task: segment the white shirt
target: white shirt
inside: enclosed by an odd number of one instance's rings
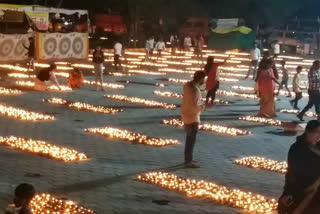
[[[279,44],[275,44],[274,47],[274,54],[280,54],[280,45]]]
[[[299,93],[302,92],[300,86],[300,73],[299,75],[298,73],[294,75],[293,82],[293,90],[295,93]]]
[[[181,112],[182,121],[186,124],[191,124],[196,122],[200,123],[200,115],[203,110],[201,106],[202,101],[201,92],[198,86],[194,85],[193,81],[189,82],[184,85]]]
[[[160,42],[157,42],[156,47],[157,50],[164,50],[165,48],[165,44],[162,40],[162,42],[158,41]]]
[[[149,52],[152,48],[153,49],[154,44],[154,40],[147,40],[146,43],[146,47],[145,47]]]
[[[170,42],[173,43],[175,39],[173,35],[171,35],[170,38]]]
[[[257,48],[253,49],[251,51],[251,60],[255,60],[259,61],[260,57],[261,57],[261,53],[259,49]]]
[[[192,42],[191,37],[185,37],[184,42],[184,46],[191,47],[192,46]]]
[[[114,46],[114,54],[117,55],[121,56],[122,48],[122,44],[120,43],[116,43]]]

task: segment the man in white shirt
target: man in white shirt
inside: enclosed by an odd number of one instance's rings
[[[118,70],[118,68],[121,67],[121,63],[120,59],[122,52],[122,44],[120,42],[116,42],[114,46],[114,64],[117,72]]]
[[[192,46],[192,40],[190,36],[186,36],[184,39],[184,49],[187,51],[189,51]]]
[[[151,37],[147,40],[146,41],[145,47],[146,51],[146,59],[149,59],[149,57],[152,53],[152,51],[154,47],[154,39],[155,38]]]
[[[255,44],[253,49],[252,49],[250,53],[251,59],[251,61],[248,72],[245,78],[246,79],[248,78],[251,73],[252,69],[253,71],[253,80],[255,79],[258,65],[259,63],[260,57],[261,59],[261,54],[260,49],[259,49],[257,44]]]
[[[200,168],[193,160],[193,150],[196,140],[196,136],[198,131],[198,127],[200,122],[200,114],[205,110],[211,107],[213,105],[207,106],[201,105],[202,101],[200,86],[204,84],[206,74],[202,71],[197,71],[194,75],[193,80],[189,82],[184,85],[181,112],[182,121],[184,122],[185,129],[187,134],[186,137],[185,152],[184,150],[185,158],[185,166],[189,168]]]
[[[295,99],[291,100],[290,103],[296,110],[300,110],[298,106],[298,101],[303,97],[302,94],[302,89],[300,83],[300,76],[302,71],[302,67],[300,66],[299,65],[296,69],[297,73],[294,75],[293,82],[293,90],[295,93]]]
[[[274,57],[277,58],[280,53],[280,46],[277,41],[274,45],[274,50],[273,48],[274,53]]]
[[[155,49],[158,51],[158,58],[161,57],[161,53],[164,49],[165,51],[166,46],[164,41],[161,39],[156,43]]]

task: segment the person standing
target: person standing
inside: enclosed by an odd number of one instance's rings
[[[202,99],[201,95],[200,86],[204,84],[205,74],[203,71],[196,71],[193,77],[193,80],[189,82],[184,85],[182,102],[181,113],[182,120],[184,124],[186,132],[186,141],[184,154],[185,156],[185,166],[189,168],[199,168],[200,166],[196,164],[193,160],[193,152],[194,146],[196,142],[196,136],[198,131],[198,127],[200,122],[200,114],[206,109],[211,107],[209,106],[205,106],[201,105]]]
[[[295,94],[295,99],[291,100],[290,103],[293,107],[294,109],[299,110],[300,110],[298,106],[298,102],[302,97],[302,89],[300,85],[300,77],[302,69],[302,67],[301,66],[297,66],[296,71],[298,72],[294,75],[293,82],[293,90]]]
[[[301,121],[303,121],[303,117],[308,110],[314,106],[315,106],[315,111],[318,116],[318,120],[320,120],[320,70],[320,62],[319,60],[315,60],[308,74],[309,87],[308,89],[309,99],[308,103],[304,108],[297,116]]]
[[[318,214],[320,209],[320,193],[319,189],[320,173],[320,152],[319,148],[320,134],[320,122],[317,120],[308,121],[304,134],[300,136],[298,136],[296,141],[290,148],[288,155],[288,168],[285,177],[285,183],[283,193],[279,199],[278,214],[288,214],[292,213],[307,214]]]
[[[166,46],[164,41],[162,40],[164,39],[159,39],[159,40],[156,44],[155,48],[158,52],[158,58],[161,58],[161,52],[165,50]]]
[[[192,46],[192,40],[190,36],[189,35],[185,37],[184,40],[184,47],[185,51],[189,51]]]
[[[253,49],[252,49],[250,53],[251,59],[251,60],[248,72],[245,78],[246,79],[248,78],[251,73],[252,69],[253,71],[253,81],[256,77],[257,69],[261,55],[260,49],[259,49],[257,44],[255,44]]]
[[[277,83],[276,79],[274,77],[273,68],[272,70],[273,66],[274,63],[272,59],[268,59],[265,64],[261,69],[259,73],[258,80],[257,79],[258,86],[258,90],[260,98],[259,105],[260,105],[260,109],[258,115],[258,116],[262,117],[271,118],[276,117],[275,105],[274,94],[275,86],[275,82]]]
[[[116,73],[119,69],[120,66],[121,68],[121,62],[120,58],[122,54],[122,44],[118,41],[117,41],[114,46],[114,63],[116,71]]]
[[[104,54],[101,48],[101,46],[97,46],[93,54],[93,60],[95,72],[95,79],[96,89],[98,92],[98,86],[100,86],[100,90],[103,91],[104,91],[103,84],[103,68],[104,58]]]
[[[215,99],[216,93],[219,87],[219,82],[217,79],[217,74],[219,66],[220,66],[224,65],[229,58],[230,56],[227,57],[224,62],[218,63],[214,63],[214,57],[210,57],[212,58],[208,59],[208,63],[209,65],[211,64],[210,68],[207,66],[205,66],[205,71],[208,72],[208,76],[206,84],[206,89],[207,93],[206,100],[206,104],[208,104],[210,97],[211,99],[211,103],[212,105]]]
[[[154,40],[153,37],[150,37],[146,42],[145,46],[146,52],[146,60],[148,60],[154,47],[153,48],[154,44]]]
[[[274,45],[273,52],[274,54],[274,58],[277,58],[280,54],[281,50],[280,52],[280,45],[277,40]]]
[[[194,50],[195,54],[199,61],[201,60],[202,63],[202,52],[204,45],[204,40],[202,36],[203,35],[199,35],[195,40],[195,48]]]
[[[282,80],[279,86],[277,94],[278,96],[280,91],[283,87],[283,86],[285,87],[288,93],[288,96],[286,97],[290,97],[292,96],[290,91],[288,87],[289,75],[288,71],[285,67],[286,62],[284,60],[281,62],[282,68]]]
[[[29,78],[31,74],[30,70],[32,67],[33,72],[35,72],[35,67],[34,63],[35,57],[35,42],[33,37],[29,37],[29,46],[27,46],[24,44],[22,44],[23,46],[27,51],[28,61],[29,61],[28,70]]]

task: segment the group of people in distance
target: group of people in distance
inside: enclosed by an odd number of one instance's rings
[[[248,72],[245,79],[247,79],[252,72],[253,78],[256,83],[255,88],[260,98],[260,109],[258,116],[270,118],[276,117],[275,106],[275,96],[279,95],[281,89],[285,88],[288,93],[287,97],[292,97],[292,94],[288,86],[289,78],[289,74],[286,68],[286,60],[281,60],[282,78],[280,83],[278,82],[279,76],[277,68],[276,68],[274,59],[279,55],[279,44],[275,43],[274,57],[269,57],[269,53],[265,52],[259,64],[259,61],[261,56],[260,51],[256,44],[251,51],[251,61]],[[305,113],[314,106],[317,114],[320,113],[320,95],[319,91],[320,87],[320,64],[317,59],[310,68],[308,76],[309,84],[308,92],[309,96],[309,100],[308,105],[296,116],[302,121]],[[295,94],[295,98],[289,101],[293,108],[297,110],[300,110],[298,103],[302,96],[302,92],[303,88],[300,81],[301,77],[302,67],[297,65],[295,74],[292,83],[293,87],[293,91]],[[277,92],[275,93],[277,83],[279,86]]]
[[[202,51],[204,47],[204,40],[203,36],[199,34],[197,37],[193,38],[193,39],[189,36],[184,37],[184,39],[180,41],[180,40],[177,34],[171,34],[169,42],[170,40],[172,54],[175,54],[178,48],[182,51],[190,51],[191,48],[194,47],[194,52],[199,60],[201,56],[202,58]],[[153,51],[157,51],[159,53],[158,54],[157,58],[161,57],[161,52],[165,50],[166,49],[166,45],[163,39],[161,37],[156,43],[154,36],[150,36],[146,41],[145,45],[146,55],[146,59],[148,60],[153,53]]]

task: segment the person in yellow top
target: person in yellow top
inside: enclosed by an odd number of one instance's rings
[[[293,107],[294,109],[299,110],[300,110],[298,106],[298,102],[302,97],[302,89],[300,83],[300,76],[302,71],[302,67],[301,66],[297,66],[296,71],[298,72],[294,75],[293,82],[293,90],[295,94],[295,99],[291,100],[290,103]]]

